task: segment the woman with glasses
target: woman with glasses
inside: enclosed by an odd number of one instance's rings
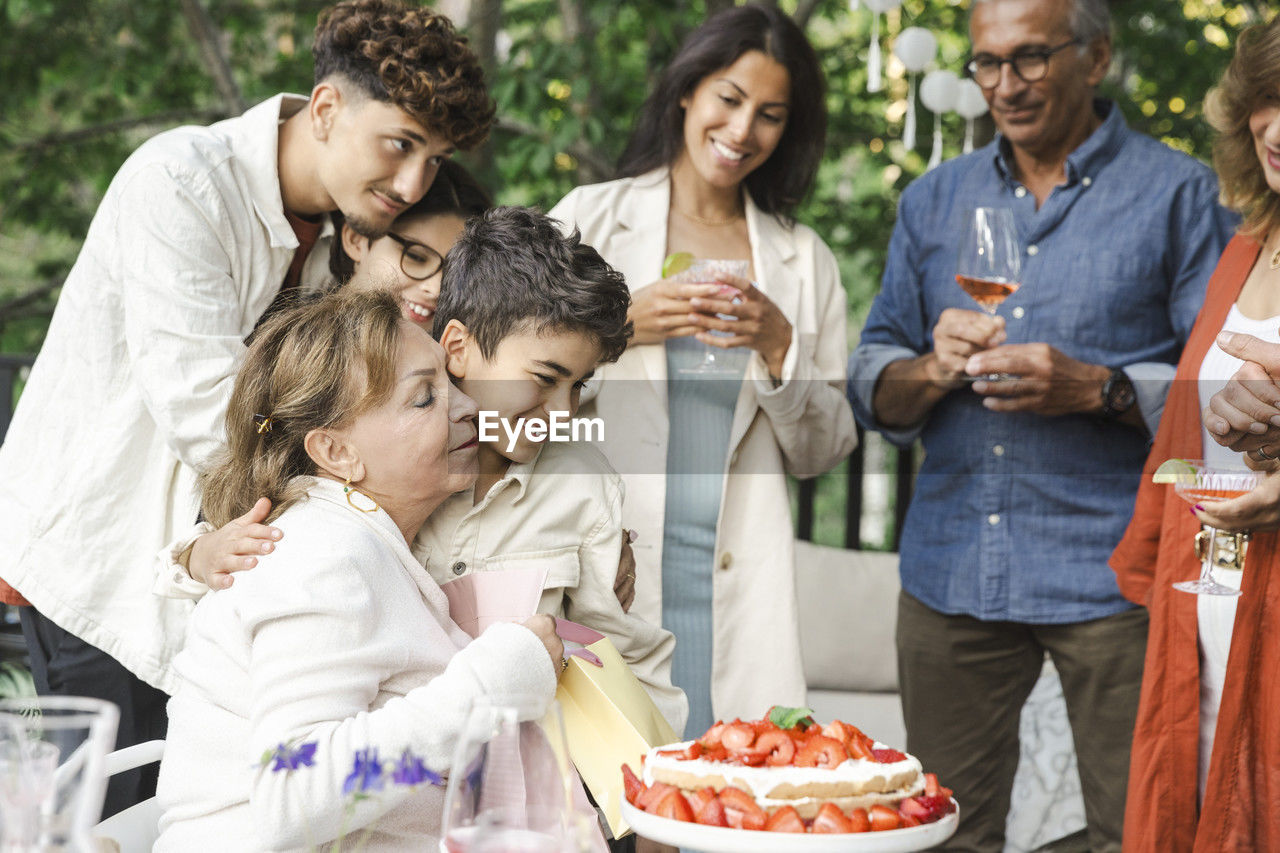
[[[361,289],[389,289],[397,296],[403,316],[430,331],[439,290],[443,258],[459,237],[467,220],[492,207],[492,200],[484,189],[464,167],[448,159],[442,164],[430,189],[422,199],[399,216],[385,237],[372,240],[359,234],[348,225],[341,225],[341,239],[333,242],[329,268],[339,283],[348,283]]]

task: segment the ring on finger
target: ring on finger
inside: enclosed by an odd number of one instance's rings
[[[1251,451],[1256,461],[1274,461],[1280,457],[1267,452],[1269,446],[1263,446]]]

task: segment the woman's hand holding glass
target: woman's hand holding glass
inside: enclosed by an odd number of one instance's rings
[[[1221,531],[1234,532],[1258,532],[1280,529],[1280,471],[1272,462],[1270,469],[1260,483],[1250,491],[1242,496],[1225,500],[1202,503],[1192,510],[1201,522]]]
[[[723,287],[712,286],[714,293],[695,297],[690,300],[692,310],[686,320],[697,329],[696,337],[701,343],[722,348],[745,347],[759,352],[772,376],[780,378],[783,364],[791,343],[792,325],[774,303],[750,281],[745,278],[729,274],[718,274],[717,279]],[[718,315],[726,315],[737,319],[725,319]]]
[[[700,327],[689,320],[693,310],[692,299],[713,296],[720,290],[719,285],[676,281],[672,278],[663,278],[633,292],[628,317],[634,325],[634,334],[628,345],[651,344],[660,344],[669,338],[691,336],[697,333]]]

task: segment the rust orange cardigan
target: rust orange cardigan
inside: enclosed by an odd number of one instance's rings
[[[1280,542],[1275,532],[1254,535],[1247,556],[1203,810],[1197,817],[1199,725],[1199,672],[1197,596],[1171,590],[1170,583],[1199,576],[1191,542],[1200,525],[1171,487],[1151,484],[1149,475],[1165,458],[1202,456],[1200,408],[1197,387],[1199,369],[1261,250],[1254,240],[1237,236],[1227,247],[1209,283],[1207,295],[1177,369],[1137,498],[1134,515],[1110,562],[1125,597],[1149,608],[1151,620],[1140,704],[1134,733],[1124,831],[1124,850],[1166,853],[1280,850],[1280,576]]]

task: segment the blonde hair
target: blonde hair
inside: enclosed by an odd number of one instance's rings
[[[1244,215],[1241,233],[1261,238],[1280,224],[1280,195],[1270,189],[1257,154],[1249,122],[1264,93],[1275,92],[1280,85],[1280,15],[1267,24],[1253,26],[1239,35],[1234,56],[1218,84],[1209,94],[1206,101],[1206,116],[1219,135],[1213,148],[1213,162],[1219,178],[1222,202]]]
[[[344,427],[360,414],[384,402],[393,390],[395,365],[400,343],[402,315],[394,298],[386,292],[361,292],[344,289],[282,311],[259,327],[247,357],[237,375],[226,415],[226,447],[201,476],[202,510],[207,520],[218,527],[247,512],[259,497],[268,497],[272,502],[271,521],[302,496],[304,488],[295,478],[317,471],[303,444],[310,430]]]

